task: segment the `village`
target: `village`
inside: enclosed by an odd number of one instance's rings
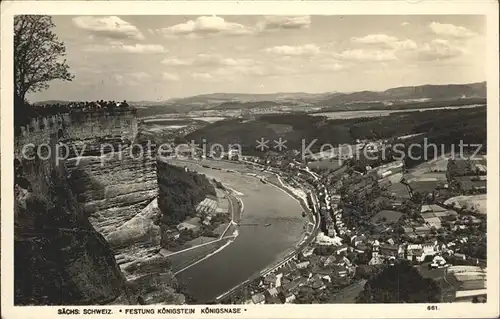
[[[486,302],[486,161],[485,156],[461,159],[444,158],[424,163],[410,170],[405,169],[404,161],[393,161],[373,168],[368,166],[361,171],[350,168],[345,165],[335,170],[327,170],[316,172],[300,162],[287,160],[283,157],[277,156],[268,159],[245,157],[245,160],[268,166],[267,170],[280,173],[287,184],[294,188],[310,189],[306,197],[312,213],[320,211],[320,230],[313,241],[290,261],[278,269],[257,279],[226,302],[233,303],[264,304],[299,303],[343,303],[356,302],[356,296],[363,288],[364,284],[374,273],[403,259],[415,266],[423,276],[437,280],[441,289],[441,300],[445,302],[456,302],[461,301]]]

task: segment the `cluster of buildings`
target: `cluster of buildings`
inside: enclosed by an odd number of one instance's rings
[[[329,237],[335,238],[338,235],[343,235],[347,232],[347,227],[345,226],[342,217],[342,211],[339,207],[341,196],[335,193],[333,189],[330,189],[322,185],[319,191],[318,197],[319,203],[318,203],[321,219],[321,229],[323,234]]]
[[[344,195],[349,201],[354,201],[361,202],[365,201],[368,197],[377,197],[380,193],[380,188],[378,182],[377,175],[370,172],[366,174],[358,174],[357,172],[347,178],[344,183],[346,192]]]
[[[207,197],[196,206],[196,212],[195,216],[187,219],[179,224],[173,229],[168,230],[167,233],[169,239],[174,241],[180,238],[180,233],[183,231],[190,231],[196,235],[203,236],[200,231],[204,225],[207,228],[214,228],[214,232],[217,233],[223,230],[218,228],[224,228],[224,225],[219,225],[216,229],[216,225],[212,221],[218,216],[223,216],[223,219],[229,221],[231,217],[229,214],[229,205],[227,196],[221,189],[216,189],[217,196],[207,195]]]
[[[404,172],[404,162],[400,160],[385,164],[375,168],[368,167],[368,171],[376,175],[377,179],[378,186],[382,189],[386,189],[394,184],[398,183],[402,180]]]
[[[396,161],[376,167],[366,167],[365,172],[338,170],[333,173],[329,172],[321,175],[309,170],[299,163],[290,162],[286,170],[294,176],[291,180],[299,186],[310,185],[307,200],[312,212],[320,215],[320,228],[315,239],[294,259],[276,273],[269,274],[260,281],[257,289],[251,292],[248,303],[292,303],[300,289],[322,290],[332,285],[346,285],[353,280],[353,276],[361,262],[370,266],[393,263],[397,260],[406,260],[418,266],[423,264],[433,268],[450,267],[449,263],[457,261],[476,263],[475,259],[461,253],[463,245],[467,245],[468,235],[455,236],[443,241],[441,235],[446,235],[458,230],[466,230],[470,227],[476,227],[485,221],[474,214],[468,214],[444,204],[443,198],[435,195],[440,190],[463,190],[463,182],[466,178],[475,183],[485,181],[486,168],[485,161],[449,160],[448,165],[443,168],[436,167],[423,174],[407,174],[403,161]],[[346,224],[346,219],[350,212],[345,210],[345,204],[361,203],[368,207],[367,203],[372,203],[382,198],[390,205],[372,215],[368,209],[359,215],[373,226],[370,232],[352,223]],[[245,160],[271,167],[284,171],[279,158],[273,160],[245,157]],[[428,204],[412,206],[411,212],[405,211],[405,204],[419,192]],[[466,282],[464,275],[458,275],[457,281]],[[457,300],[466,295],[468,293],[457,293]]]
[[[249,297],[245,302],[259,304],[293,303],[301,289],[308,289],[312,291],[320,291],[325,289],[329,286],[344,286],[349,284],[355,274],[355,266],[346,256],[349,245],[342,243],[342,239],[337,235],[340,233],[344,234],[347,229],[342,220],[342,212],[339,208],[341,196],[335,193],[337,189],[328,188],[318,180],[320,176],[297,164],[292,167],[295,172],[294,177],[288,182],[308,190],[306,198],[312,213],[320,218],[320,227],[314,239],[291,260],[281,267],[261,278],[256,288],[249,293]],[[331,254],[325,255],[315,253],[318,247],[334,248]],[[265,162],[269,166],[278,165],[279,161]]]
[[[344,286],[350,283],[354,275],[355,267],[343,252],[346,252],[342,248],[327,256],[319,256],[314,253],[314,246],[311,246],[304,250],[302,255],[293,259],[275,272],[271,273],[260,279],[257,290],[251,293],[251,297],[245,303],[264,304],[262,303],[270,304],[293,303],[296,299],[298,294],[301,289],[308,289],[312,291],[319,291],[327,289],[328,286]]]

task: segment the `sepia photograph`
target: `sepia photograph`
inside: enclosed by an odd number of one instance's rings
[[[265,316],[268,305],[284,307],[282,318],[304,305],[356,307],[379,304],[418,304],[427,316],[439,317],[447,306],[498,311],[498,252],[490,255],[498,246],[498,118],[498,89],[492,101],[489,71],[499,64],[488,64],[492,49],[488,46],[491,18],[486,14],[424,14],[350,13],[281,14],[240,10],[231,14],[176,14],[162,9],[144,14],[120,10],[124,14],[90,13],[44,13],[40,8],[10,15],[10,38],[2,39],[2,84],[2,125],[2,287],[2,305],[6,291],[15,309],[54,305],[51,315],[178,315]],[[332,316],[335,308],[320,308],[325,316]],[[4,50],[6,46],[13,48],[7,61]]]

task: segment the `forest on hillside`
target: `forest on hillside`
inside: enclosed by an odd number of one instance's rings
[[[438,284],[432,278],[423,278],[417,269],[407,262],[403,261],[391,266],[386,267],[379,273],[370,278],[365,285],[364,289],[357,298],[357,303],[424,303],[439,302],[440,298],[441,290]]]
[[[158,202],[159,207],[162,213],[161,222],[167,225],[176,225],[181,222],[190,217],[194,217],[196,210],[196,206],[208,195],[216,195],[215,189],[206,176],[195,172],[187,171],[183,168],[163,163],[158,165],[158,185],[159,187]]]
[[[204,127],[187,135],[186,139],[201,142],[204,138],[208,144],[217,143],[224,145],[235,144],[241,145],[244,153],[256,155],[260,153],[256,148],[256,141],[262,138],[272,141],[281,138],[287,141],[287,149],[301,150],[303,145],[308,146],[312,141],[317,140],[310,149],[314,152],[318,152],[322,144],[330,144],[334,146],[342,144],[353,144],[358,139],[378,140],[383,139],[394,139],[402,136],[423,133],[412,138],[406,139],[402,142],[406,145],[413,143],[421,144],[426,137],[429,143],[443,144],[447,150],[453,144],[458,145],[461,139],[466,144],[482,144],[486,146],[486,107],[477,107],[473,108],[446,110],[434,110],[415,112],[403,112],[380,117],[345,119],[330,119],[320,116],[312,116],[305,114],[285,114],[263,115],[253,120],[233,119],[217,122]]]

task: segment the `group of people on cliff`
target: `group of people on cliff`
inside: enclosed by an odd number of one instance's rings
[[[125,100],[121,102],[99,100],[101,101],[72,102],[65,104],[61,104],[57,103],[55,104],[33,105],[32,108],[35,113],[39,116],[46,116],[55,115],[63,113],[82,112],[107,111],[111,111],[125,109],[130,108],[130,105]]]

